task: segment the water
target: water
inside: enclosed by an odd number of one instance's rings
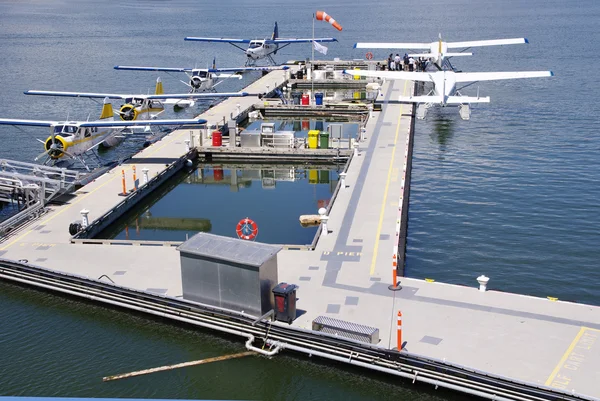
[[[158,195],[140,205],[118,221],[111,228],[100,234],[98,238],[109,238],[135,240],[182,241],[200,231],[236,238],[236,227],[239,221],[248,217],[258,224],[257,240],[264,243],[305,245],[312,243],[318,227],[302,227],[299,222],[299,215],[316,214],[319,208],[327,206],[338,181],[338,172],[344,166],[316,166],[312,168],[291,165],[267,167],[259,169],[250,165],[200,165],[194,170],[169,180],[168,187],[160,190]]]
[[[491,277],[491,288],[600,304],[597,287],[600,276],[598,181],[600,140],[598,136],[600,105],[596,100],[600,86],[593,71],[598,62],[600,4],[593,0],[470,1],[466,0],[379,1],[373,5],[352,1],[323,3],[312,1],[286,3],[285,11],[277,1],[224,0],[216,7],[192,0],[118,2],[56,1],[5,1],[0,3],[0,108],[4,117],[49,119],[86,118],[89,113],[99,113],[101,107],[85,100],[24,97],[22,90],[41,89],[147,93],[157,75],[113,70],[116,64],[175,66],[206,65],[216,54],[219,66],[240,65],[244,55],[230,45],[183,42],[183,36],[268,36],[276,19],[282,36],[309,37],[314,11],[323,8],[344,26],[344,32],[334,31],[327,23],[315,23],[318,36],[337,36],[339,43],[330,44],[328,57],[363,58],[365,51],[351,48],[355,41],[432,41],[441,33],[449,41],[527,36],[532,44],[474,49],[474,57],[455,59],[456,66],[467,71],[554,70],[554,78],[480,83],[480,93],[493,101],[474,110],[470,121],[461,121],[455,109],[431,113],[426,121],[417,123],[408,241],[407,274],[413,277],[430,277],[440,281],[476,285],[474,278],[483,273]],[[232,352],[242,348],[237,341],[231,343],[195,331],[4,285],[0,289],[0,353],[3,357],[0,392],[7,395],[39,395],[324,400],[335,399],[459,399],[459,395],[428,391],[410,384],[356,370],[336,369],[283,355],[270,361],[245,359],[110,384],[100,382],[102,375]],[[0,126],[0,156],[30,161],[42,150],[32,137],[44,139],[47,134],[43,129],[18,130]],[[290,46],[278,53],[277,60],[307,58],[310,47]],[[222,83],[221,91],[241,89],[253,78]],[[184,89],[177,76],[164,76],[165,90]],[[390,51],[374,51],[376,58],[385,58]],[[464,92],[475,95],[476,84]]]

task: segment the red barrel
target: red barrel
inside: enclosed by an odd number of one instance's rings
[[[218,147],[222,146],[222,133],[219,131],[214,131],[212,134],[212,146]]]
[[[301,125],[302,130],[310,130],[310,121],[308,120],[302,120]]]
[[[215,182],[222,181],[224,176],[223,169],[220,167],[214,167],[213,173],[213,177]]]
[[[301,98],[301,105],[309,105],[310,101],[310,98],[308,94],[303,94]]]

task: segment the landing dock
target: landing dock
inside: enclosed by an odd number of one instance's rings
[[[278,254],[278,281],[299,284],[297,306],[300,314],[291,325],[184,300],[179,251],[169,243],[121,243],[117,245],[85,238],[75,239],[67,231],[70,224],[81,219],[81,210],[89,210],[89,227],[107,223],[138,198],[165,180],[189,160],[205,153],[226,156],[245,151],[225,146],[212,151],[199,130],[178,129],[74,193],[66,204],[51,206],[49,212],[4,238],[0,246],[0,275],[2,279],[190,323],[214,331],[244,336],[247,348],[268,355],[287,350],[338,361],[420,382],[497,400],[600,400],[600,307],[480,289],[475,286],[465,287],[403,277],[415,115],[414,106],[393,101],[400,95],[407,96],[415,87],[410,81],[383,81],[380,97],[381,111],[370,111],[356,150],[346,151],[345,181],[341,179],[327,212],[327,231],[320,232],[312,250],[282,249]],[[201,115],[213,129],[250,111],[258,98],[229,98]],[[285,72],[273,71],[244,89],[250,93],[266,92],[286,83]],[[140,180],[139,189],[123,198],[121,177],[123,169],[129,180],[134,165]],[[357,337],[376,328],[379,340],[373,343]],[[315,330],[315,321],[334,322],[329,331]],[[401,289],[392,290],[392,271],[397,270]],[[398,312],[402,312],[402,338],[398,345]],[[294,157],[312,158],[311,152],[298,150]],[[262,339],[270,346],[261,351],[258,341]],[[150,182],[142,182],[145,168]],[[359,333],[348,338],[342,331]]]

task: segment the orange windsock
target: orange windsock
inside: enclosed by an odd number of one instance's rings
[[[339,31],[342,31],[342,26],[333,18],[325,12],[323,11],[317,11],[316,16],[317,20],[329,22],[331,25]]]

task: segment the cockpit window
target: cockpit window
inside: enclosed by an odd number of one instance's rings
[[[251,49],[257,48],[261,47],[262,43],[260,42],[250,42],[249,47]]]
[[[199,75],[200,78],[206,78],[208,74],[207,71],[200,71],[198,75]]]
[[[61,136],[70,136],[76,133],[79,127],[75,126],[70,126],[68,125],[64,126],[60,125],[62,126],[55,126],[54,129],[54,133],[57,134],[61,134]]]

